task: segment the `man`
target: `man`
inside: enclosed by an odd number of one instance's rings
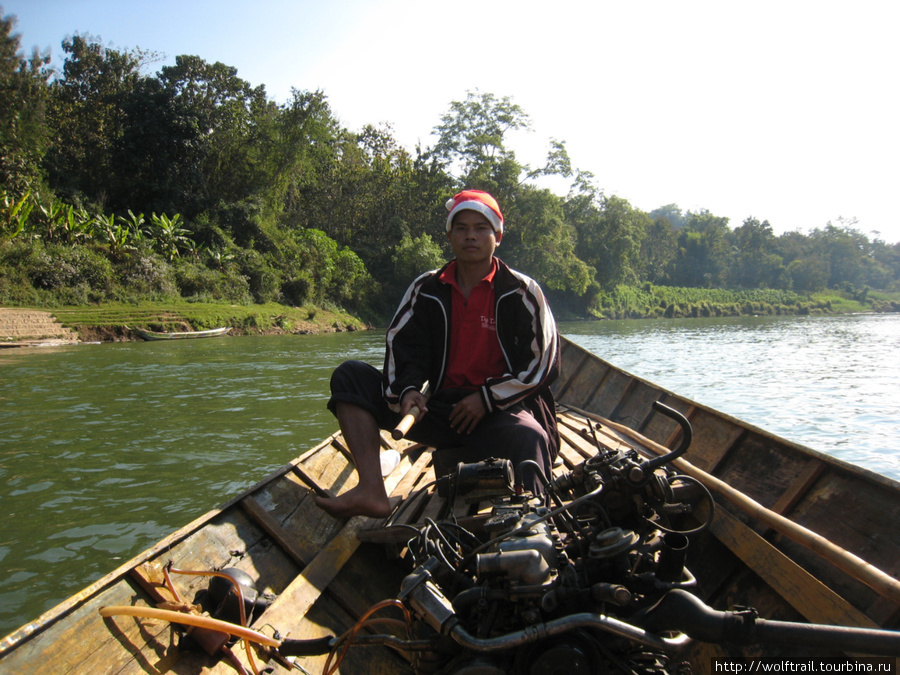
[[[547,477],[558,447],[553,399],[548,387],[559,370],[558,334],[555,322],[541,288],[530,278],[509,268],[493,254],[502,241],[504,220],[499,206],[493,196],[478,190],[464,190],[448,201],[447,234],[455,259],[441,269],[423,274],[409,287],[387,331],[384,371],[355,360],[340,365],[332,376],[329,408],[336,416],[359,473],[359,485],[335,498],[317,498],[317,505],[336,517],[389,515],[390,506],[381,475],[379,429],[392,429],[414,405],[421,411],[407,438],[437,448],[464,448],[465,461],[476,461],[490,457],[510,458],[525,488],[539,495],[543,486],[526,460],[535,461]],[[422,392],[427,382],[431,390],[429,399]]]

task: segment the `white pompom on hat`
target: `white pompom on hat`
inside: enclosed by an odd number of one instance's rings
[[[446,232],[450,232],[454,216],[462,210],[474,210],[485,216],[491,223],[495,232],[502,235],[504,219],[498,204],[494,197],[486,192],[478,190],[464,190],[446,202],[446,207],[449,213],[446,223]]]

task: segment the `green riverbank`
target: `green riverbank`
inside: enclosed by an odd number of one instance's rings
[[[138,327],[167,332],[204,330],[231,325],[233,335],[312,334],[331,332],[365,330],[372,327],[360,318],[342,310],[312,306],[293,307],[272,302],[264,304],[241,304],[185,302],[148,302],[138,303],[105,303],[94,305],[28,309],[51,314],[62,326],[75,332],[81,341],[119,341],[135,339],[128,327]],[[900,293],[839,291],[835,290],[802,296],[793,293],[769,290],[749,291],[729,291],[714,289],[688,289],[646,285],[641,288],[621,287],[603,297],[603,312],[589,317],[569,315],[561,306],[557,312],[559,320],[647,319],[782,315],[814,315],[889,312],[900,312]]]
[[[15,316],[19,323],[16,333],[17,340],[24,340],[54,337],[44,322],[32,321],[34,335],[28,334],[27,315],[50,315],[65,328],[75,332],[80,340],[86,342],[109,342],[135,339],[135,334],[127,327],[139,327],[157,331],[170,332],[210,329],[225,326],[232,326],[231,335],[302,334],[363,330],[370,327],[361,320],[343,311],[310,307],[293,307],[272,303],[257,305],[175,302],[147,302],[137,304],[111,303],[98,305],[48,308],[34,308],[23,317],[22,311],[0,315],[0,319],[8,315]],[[13,333],[0,324],[0,336]]]
[[[866,288],[858,290],[851,287],[808,294],[774,289],[729,290],[655,286],[648,283],[638,287],[619,285],[614,291],[601,293],[597,299],[594,317],[602,319],[683,318],[792,315],[823,315],[834,314],[900,312],[900,293],[876,291]]]

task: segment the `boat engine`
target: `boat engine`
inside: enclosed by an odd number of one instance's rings
[[[405,580],[399,596],[419,620],[420,638],[431,639],[436,649],[418,653],[414,663],[417,673],[533,675],[558,672],[574,675],[613,672],[655,674],[691,672],[688,666],[670,658],[689,638],[676,632],[650,632],[640,626],[668,591],[690,588],[695,582],[684,564],[689,534],[705,527],[712,519],[713,499],[694,479],[670,471],[665,464],[684,452],[691,438],[687,433],[685,443],[671,455],[648,461],[632,450],[602,449],[573,471],[551,483],[544,477],[548,500],[514,494],[510,482],[506,495],[497,499],[479,537],[452,522],[428,521],[408,547],[418,565]],[[496,491],[497,476],[512,475],[508,461],[492,459],[475,465],[459,465],[456,476],[484,475]],[[448,491],[453,499],[485,486],[470,478]],[[691,518],[690,530],[678,529]]]
[[[415,567],[404,580],[398,597],[415,618],[413,642],[407,642],[418,675],[517,675],[623,673],[643,675],[684,675],[692,672],[691,664],[677,658],[690,641],[752,645],[780,645],[795,653],[798,648],[900,656],[900,632],[894,631],[764,620],[749,608],[718,612],[704,603],[691,590],[697,583],[685,564],[690,538],[708,527],[714,517],[714,500],[706,488],[695,478],[674,472],[667,464],[685,452],[692,439],[689,422],[674,410],[656,402],[654,408],[678,421],[683,431],[679,449],[647,461],[631,449],[610,449],[597,444],[597,453],[551,483],[534,464],[517,469],[537,471],[547,491],[543,499],[513,493],[510,467],[507,460],[492,459],[473,465],[458,465],[455,475],[442,478],[449,502],[473,491],[479,501],[503,484],[503,495],[495,498],[490,515],[477,536],[451,519],[427,520],[407,546]]]

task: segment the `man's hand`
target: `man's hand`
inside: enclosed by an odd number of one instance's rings
[[[452,429],[458,433],[463,434],[470,434],[487,413],[479,391],[462,398],[451,410],[449,421]]]
[[[410,388],[403,396],[400,402],[400,412],[401,416],[405,416],[414,406],[418,408],[420,412],[417,416],[417,422],[427,410],[427,399],[425,395],[419,391]]]

